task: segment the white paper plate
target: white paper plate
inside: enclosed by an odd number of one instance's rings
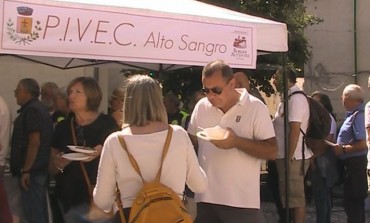
[[[71,150],[75,152],[81,153],[90,154],[95,152],[96,151],[90,148],[86,147],[85,148],[81,146],[68,145],[67,147]],[[84,149],[87,148],[89,149]]]
[[[212,139],[208,138],[208,137],[205,132],[206,131],[199,131],[201,132],[197,132],[196,135],[198,137],[204,140],[209,141]]]
[[[87,154],[79,153],[67,153],[69,154],[64,154],[62,157],[69,160],[74,161],[80,161],[85,160],[90,158],[92,156],[85,155]]]
[[[207,141],[216,140],[221,140],[224,138],[218,139],[216,139],[208,137],[205,131],[201,131],[197,132],[196,136],[202,139]]]

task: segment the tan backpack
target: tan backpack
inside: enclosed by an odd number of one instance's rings
[[[139,174],[143,182],[143,186],[136,196],[131,208],[129,219],[129,223],[193,223],[192,218],[186,209],[184,204],[180,199],[177,193],[167,186],[161,183],[160,180],[163,162],[168,151],[173,129],[169,126],[168,132],[163,151],[161,164],[157,173],[154,181],[150,182],[146,182],[143,178],[138,165],[136,161],[128,150],[123,137],[118,137],[121,144],[127,153],[131,163],[136,172]],[[122,211],[121,214],[121,222],[126,223]]]

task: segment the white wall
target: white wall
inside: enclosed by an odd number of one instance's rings
[[[368,99],[367,80],[370,73],[370,65],[369,61],[370,53],[370,23],[368,23],[368,17],[367,13],[370,6],[370,1],[366,0],[357,0],[358,8],[357,18],[358,52],[358,63],[357,83],[353,76],[355,71],[354,46],[354,1],[342,0],[327,0],[323,1],[309,0],[306,3],[308,12],[318,16],[325,20],[321,24],[308,27],[305,33],[308,39],[312,54],[310,59],[305,68],[305,91],[308,93],[318,90],[329,95],[339,120],[343,119],[345,111],[341,102],[341,95],[343,90],[346,85],[353,83],[359,84],[364,90],[366,94],[366,100]]]

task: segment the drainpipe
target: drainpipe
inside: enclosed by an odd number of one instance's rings
[[[353,74],[355,84],[359,83],[358,82],[357,77],[358,69],[357,48],[357,0],[354,0],[354,32],[354,76]]]

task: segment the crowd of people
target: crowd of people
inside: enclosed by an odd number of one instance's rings
[[[89,222],[104,223],[129,221],[134,200],[144,184],[160,177],[160,182],[168,187],[182,199],[195,222],[200,223],[265,223],[260,197],[260,178],[261,162],[268,159],[268,177],[279,216],[279,222],[303,223],[305,219],[305,175],[310,171],[314,199],[317,205],[317,223],[329,223],[332,204],[331,192],[334,185],[344,182],[343,202],[349,223],[365,223],[365,200],[367,196],[367,153],[370,142],[370,102],[365,106],[363,89],[352,83],[344,88],[341,101],[348,114],[338,131],[335,115],[329,97],[321,92],[314,92],[311,96],[329,112],[331,121],[330,132],[326,139],[331,144],[320,154],[315,154],[305,145],[304,137],[309,125],[310,107],[305,94],[293,94],[301,90],[296,83],[296,73],[291,69],[286,72],[288,87],[288,111],[284,112],[284,101],[279,105],[275,115],[271,117],[267,107],[258,92],[250,86],[248,76],[241,70],[233,70],[225,61],[217,60],[211,62],[204,67],[201,75],[203,88],[191,96],[188,113],[181,109],[179,98],[172,91],[163,95],[160,84],[151,77],[144,75],[135,75],[128,78],[123,87],[114,90],[110,98],[108,114],[99,113],[99,109],[102,99],[102,92],[96,80],[90,77],[79,77],[72,80],[66,88],[59,88],[55,83],[47,82],[40,86],[35,79],[29,78],[20,80],[14,92],[19,109],[11,130],[11,114],[4,100],[0,96],[0,222],[10,223],[14,217],[19,217],[18,222],[35,223],[53,222],[58,223],[72,223]],[[18,191],[19,199],[10,199],[4,188],[4,170],[10,147],[10,170],[16,182],[13,191]],[[220,139],[198,137],[199,131],[216,126],[225,130],[225,135]],[[284,77],[279,69],[274,76],[274,84],[279,94],[283,94]],[[86,150],[76,157],[72,148],[77,148]],[[51,181],[55,182],[53,194],[49,194]],[[288,171],[285,161],[289,160]],[[123,212],[120,216],[120,206]]]

